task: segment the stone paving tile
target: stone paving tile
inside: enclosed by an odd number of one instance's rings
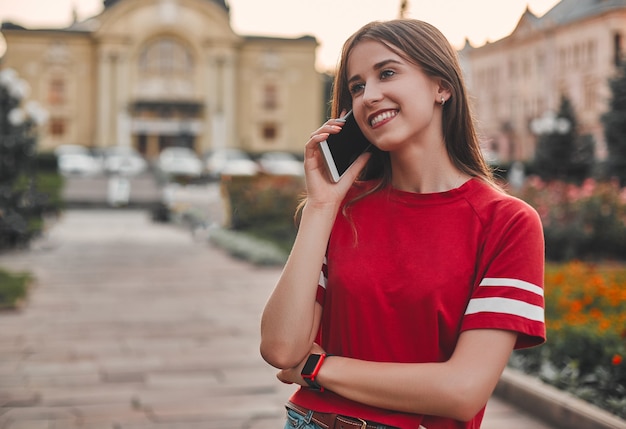
[[[135,211],[70,210],[50,229],[45,239],[34,244],[33,250],[3,255],[2,265],[15,270],[31,270],[38,279],[26,306],[18,312],[0,313],[0,429],[269,429],[284,427],[284,403],[295,388],[277,381],[274,370],[262,361],[258,351],[260,312],[280,273],[280,268],[259,268],[231,258],[222,251],[194,238],[189,232],[173,225],[152,223],[145,212]],[[550,429],[495,398],[490,401],[483,429]]]
[[[36,405],[40,399],[40,395],[36,390],[27,388],[8,388],[10,387],[4,383],[4,388],[0,388],[0,407],[5,408],[24,407]]]

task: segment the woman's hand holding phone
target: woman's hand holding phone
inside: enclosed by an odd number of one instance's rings
[[[340,118],[344,122],[341,132],[334,134],[329,134],[326,140],[320,143],[320,149],[322,152],[328,172],[332,181],[338,182],[362,153],[368,151],[371,145],[357,123],[352,110]]]
[[[327,140],[329,135],[333,135],[339,133],[346,122],[341,119],[330,119],[316,131],[312,133],[311,137],[305,146],[304,161],[305,175],[307,190],[307,206],[328,207],[337,208],[345,196],[350,187],[366,164],[370,154],[366,152],[360,155],[354,163],[354,165],[345,172],[340,181],[336,183],[331,178],[328,173],[327,165],[319,146],[323,142]]]

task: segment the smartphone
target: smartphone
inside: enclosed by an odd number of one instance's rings
[[[339,133],[335,134],[330,134],[326,140],[320,143],[320,147],[330,176],[335,183],[339,181],[343,175],[359,156],[369,148],[371,144],[366,138],[358,126],[351,109],[342,119],[345,119],[345,123]]]

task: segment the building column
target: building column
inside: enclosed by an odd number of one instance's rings
[[[236,64],[234,52],[210,52],[208,60],[207,87],[207,93],[205,101],[205,121],[207,128],[205,135],[209,140],[204,146],[214,149],[238,146],[236,124]]]
[[[218,92],[219,91],[217,58],[209,52],[207,56],[206,69],[206,80],[204,106],[204,124],[205,130],[202,138],[203,140],[200,144],[202,148],[214,150],[224,145],[223,141],[220,141],[220,136],[216,134],[214,121],[214,117],[219,108]]]
[[[232,52],[224,60],[222,78],[223,97],[224,125],[227,145],[230,147],[239,147],[237,127],[237,105],[236,82],[236,57]]]
[[[96,102],[97,120],[95,142],[96,147],[104,147],[110,139],[111,91],[111,74],[110,57],[106,51],[102,50],[99,54],[98,73],[98,86]]]
[[[128,70],[129,66],[126,54],[119,54],[116,58],[116,67],[115,71],[116,79],[116,88],[114,89],[116,93],[116,103],[114,107],[116,115],[116,140],[112,143],[113,145],[132,146],[132,124],[129,109],[129,101],[131,97],[129,86],[130,75]]]

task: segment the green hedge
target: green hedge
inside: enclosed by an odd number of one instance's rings
[[[288,251],[293,243],[296,232],[296,227],[294,216],[297,206],[303,195],[304,189],[304,183],[303,178],[296,176],[276,176],[260,174],[255,176],[234,176],[222,177],[221,188],[226,214],[226,226],[234,230],[245,231],[261,239],[266,239],[275,243],[282,249]]]
[[[0,195],[0,251],[26,246],[34,238],[40,234],[44,226],[44,217],[48,214],[55,214],[63,210],[62,193],[64,182],[63,178],[56,169],[56,160],[53,161],[49,154],[38,154],[34,159],[32,168],[20,171],[9,181],[0,184],[2,195]]]
[[[30,274],[24,273],[13,273],[0,269],[0,309],[14,309],[20,302],[26,298],[27,290],[32,278]]]

